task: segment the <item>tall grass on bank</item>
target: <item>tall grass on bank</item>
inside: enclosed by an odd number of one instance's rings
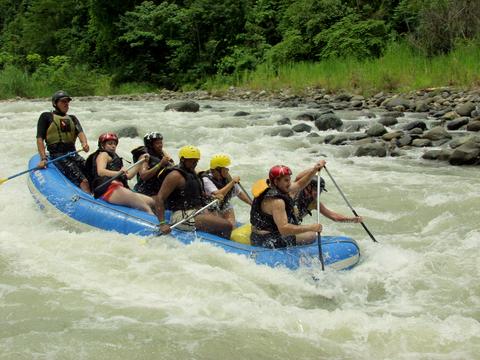
[[[361,61],[353,58],[324,60],[316,63],[306,62],[284,65],[277,68],[268,64],[261,65],[254,71],[227,78],[217,77],[208,81],[205,86],[209,90],[221,90],[230,85],[257,90],[266,89],[271,91],[289,88],[298,94],[308,87],[324,88],[328,91],[336,92],[340,89],[366,95],[371,95],[380,91],[400,92],[431,87],[450,86],[466,88],[480,87],[480,41],[463,44],[459,44],[455,50],[446,55],[429,58],[415,51],[405,43],[391,43],[381,58]]]
[[[49,97],[56,91],[60,89],[66,90],[73,96],[77,96],[98,95],[102,96],[120,94],[136,94],[150,92],[154,91],[154,86],[149,84],[139,83],[126,83],[114,86],[112,81],[112,77],[87,68],[82,65],[75,65],[53,70],[50,68],[41,68],[31,74],[13,65],[6,65],[0,72],[0,99],[9,99],[17,97],[30,98]]]

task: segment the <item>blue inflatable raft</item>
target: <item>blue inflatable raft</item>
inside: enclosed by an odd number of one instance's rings
[[[111,204],[87,194],[67,180],[52,163],[47,169],[37,170],[30,172],[28,186],[34,198],[41,208],[49,211],[53,211],[59,215],[70,219],[82,224],[109,231],[114,231],[124,234],[134,234],[144,236],[158,236],[158,220],[153,216],[138,210]],[[170,234],[183,243],[188,244],[194,241],[204,241],[220,247],[229,252],[243,255],[255,260],[256,264],[265,264],[273,267],[282,266],[292,269],[296,269],[302,266],[311,266],[320,267],[317,242],[310,245],[292,247],[281,249],[268,249],[244,244],[203,232],[185,232],[174,229]],[[322,249],[326,266],[338,270],[350,269],[358,263],[360,258],[360,250],[355,240],[342,236],[322,236]],[[30,159],[29,168],[33,168],[39,163],[39,156],[35,155]]]

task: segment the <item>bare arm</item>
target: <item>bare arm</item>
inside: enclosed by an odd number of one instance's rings
[[[40,156],[40,160],[41,159],[37,166],[37,167],[41,168],[45,168],[46,166],[47,159],[45,146],[43,138],[37,138],[36,140],[38,152]]]
[[[265,202],[261,205],[266,209],[270,208],[271,210],[274,221],[279,231],[282,236],[299,234],[310,231],[319,232],[322,230],[322,225],[320,224],[296,225],[288,223],[288,220],[285,208],[285,202],[280,199],[268,199],[263,201]]]
[[[354,216],[350,217],[337,213],[329,209],[321,203],[320,204],[320,213],[326,217],[336,222],[351,222],[358,223],[363,221],[363,218],[361,217]]]
[[[216,191],[212,192],[213,195],[217,195],[220,194],[224,198],[227,194],[240,180],[241,179],[237,176],[235,176],[222,188]]]
[[[172,162],[170,156],[165,153],[164,152],[164,156],[160,162],[156,165],[151,168],[148,167],[148,161],[145,161],[140,168],[139,172],[140,178],[144,181],[148,180],[156,176],[158,176],[159,172]],[[144,154],[138,159],[142,159],[149,154]]]
[[[163,182],[158,194],[155,198],[155,206],[157,217],[160,223],[160,230],[164,233],[169,233],[171,230],[169,225],[165,223],[165,202],[173,191],[178,187],[180,187],[186,183],[182,175],[177,171],[172,171],[166,177]]]
[[[252,202],[248,196],[242,191],[238,194],[238,196],[242,201],[251,206],[252,204]]]
[[[96,161],[97,171],[97,172],[99,176],[103,176],[112,177],[118,175],[123,170],[117,171],[115,171],[106,169],[107,164],[111,161],[112,161],[112,158],[105,152],[101,152],[97,157]]]
[[[296,178],[295,183],[294,181],[290,187],[289,192],[291,194],[295,194],[302,190],[308,185],[314,175],[318,172],[326,165],[326,161],[324,160],[320,160],[312,167],[301,172]]]
[[[90,151],[89,150],[89,147],[87,139],[85,134],[83,131],[79,133],[78,136],[82,146],[82,149],[86,152]]]

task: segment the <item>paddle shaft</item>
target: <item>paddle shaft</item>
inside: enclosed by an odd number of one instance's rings
[[[220,200],[216,199],[211,202],[203,207],[197,210],[192,214],[176,223],[171,226],[170,228],[173,229],[176,227],[193,218],[206,209],[213,205],[219,201]]]
[[[17,177],[30,172],[41,169],[37,166],[38,167],[31,168],[13,175],[7,178],[3,179],[0,180],[0,184]],[[45,165],[47,165],[70,156],[72,156],[83,150],[80,150],[71,152],[46,162]]]
[[[251,197],[241,183],[239,182],[238,184],[241,189],[245,194],[251,202],[253,201]]]
[[[320,173],[317,173],[317,224],[320,224],[320,183],[321,185]],[[321,242],[321,236],[320,232],[317,232],[317,241],[319,252],[319,257],[323,271],[325,270],[323,254]]]
[[[118,174],[112,177],[100,185],[95,188],[94,191],[95,192],[96,190],[109,184],[120,177],[126,173],[124,172],[119,172]],[[132,169],[136,166],[140,164],[146,160],[147,159],[143,158],[127,168],[126,172],[130,171]]]
[[[359,216],[352,206],[351,205],[338,185],[328,170],[325,165],[324,168],[330,178],[341,195],[348,206],[351,210],[355,216]],[[364,223],[365,222],[360,223],[370,237],[374,242],[378,242],[370,231]]]

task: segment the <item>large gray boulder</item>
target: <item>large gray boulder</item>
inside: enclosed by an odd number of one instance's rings
[[[475,105],[471,102],[466,102],[466,103],[458,105],[459,106],[455,107],[455,111],[458,115],[463,116],[471,116],[472,111],[476,110],[475,109]]]
[[[136,127],[132,126],[130,126],[122,128],[116,132],[119,138],[124,138],[126,137],[131,138],[135,138],[139,136],[138,130]]]
[[[199,104],[193,101],[182,101],[170,104],[169,104],[165,107],[165,111],[171,110],[169,111],[188,112],[196,112],[199,110],[200,106]]]
[[[378,123],[382,124],[384,126],[390,127],[397,124],[398,122],[397,118],[388,116],[382,116],[378,121]]]
[[[317,129],[323,131],[331,129],[338,129],[342,127],[343,123],[342,121],[337,115],[328,113],[329,114],[324,114],[319,117],[319,118],[315,120],[315,125]]]
[[[470,117],[464,116],[450,121],[446,124],[448,130],[456,130],[467,124],[470,120]]]
[[[272,136],[290,137],[293,136],[295,134],[293,130],[292,129],[282,128],[275,128],[277,129],[273,129],[270,133],[271,137]]]
[[[474,120],[476,121],[471,121],[467,126],[467,130],[470,131],[476,132],[480,131],[480,120]]]
[[[449,163],[452,165],[463,165],[476,164],[480,162],[480,143],[473,140],[462,145],[455,149],[449,159]]]
[[[413,105],[411,101],[404,98],[400,96],[395,96],[392,98],[388,99],[384,101],[381,105],[390,110],[396,109],[400,108],[409,109],[413,108]]]
[[[429,139],[430,140],[435,141],[443,139],[450,139],[453,137],[441,126],[437,126],[428,131],[424,133],[422,137],[425,139]]]
[[[387,153],[386,147],[384,143],[376,142],[378,143],[374,143],[362,145],[358,147],[355,153],[355,156],[364,156],[381,157],[385,157]]]
[[[312,129],[313,128],[309,125],[304,123],[299,123],[301,124],[297,124],[292,127],[292,130],[296,132],[307,132],[309,133]]]
[[[384,126],[378,123],[375,123],[366,131],[367,135],[373,137],[381,136],[386,133],[387,133],[387,131]]]
[[[448,161],[452,153],[452,150],[448,149],[435,149],[433,150],[429,150],[425,152],[422,156],[423,159],[429,160],[433,160]]]
[[[412,121],[403,126],[403,129],[408,131],[413,129],[415,128],[419,128],[423,130],[426,130],[427,127],[425,122],[420,120],[415,120],[413,121]]]

